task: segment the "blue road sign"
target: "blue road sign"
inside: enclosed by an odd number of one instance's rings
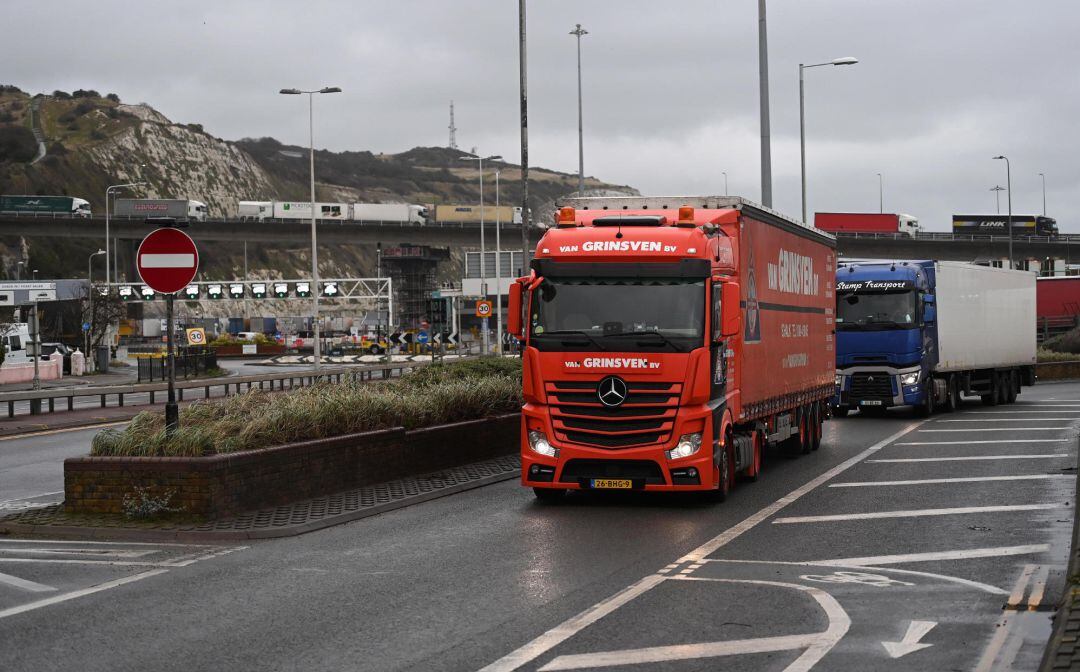
[[[88,322],[84,322],[82,325],[82,329],[85,333],[85,331],[89,331],[92,325]]]
[[[417,335],[417,342],[421,344],[426,344],[429,339],[429,335],[427,331],[420,331]]]

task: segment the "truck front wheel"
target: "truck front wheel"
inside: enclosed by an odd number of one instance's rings
[[[930,379],[924,394],[925,398],[923,403],[920,406],[916,407],[916,414],[920,417],[930,417],[935,411],[934,400],[933,380]]]

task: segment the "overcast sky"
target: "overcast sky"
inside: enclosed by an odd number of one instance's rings
[[[448,101],[455,100],[459,147],[519,160],[517,3],[512,0],[423,0],[144,2],[8,0],[4,7],[11,26],[0,47],[4,81],[32,92],[88,88],[117,93],[127,102],[148,102],[178,123],[196,122],[226,140],[268,135],[290,143],[307,144],[306,100],[276,94],[281,87],[341,86],[345,92],[316,99],[316,146],[330,149],[399,152],[418,145],[447,145]],[[1071,0],[770,0],[768,20],[774,191],[774,207],[797,217],[800,209],[797,65],[855,55],[859,65],[807,70],[806,122],[809,211],[878,211],[878,172],[884,175],[885,211],[916,214],[928,229],[947,230],[951,213],[994,212],[994,184],[1005,185],[1005,165],[990,158],[1003,152],[1012,160],[1013,212],[1042,212],[1040,171],[1046,174],[1048,212],[1064,230],[1080,232],[1080,76],[1079,2]],[[530,158],[532,164],[575,173],[577,161],[574,23],[589,30],[583,41],[586,174],[653,194],[721,194],[726,170],[732,194],[760,199],[756,0],[530,0],[529,7]]]

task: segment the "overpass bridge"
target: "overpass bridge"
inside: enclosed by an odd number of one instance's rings
[[[913,238],[899,234],[840,234],[837,239],[840,256],[852,257],[891,258],[917,258],[977,262],[1008,258],[1008,238],[1004,236],[984,236],[929,232]],[[322,245],[393,243],[456,247],[477,247],[479,242],[479,225],[475,223],[444,223],[423,225],[397,222],[366,222],[322,220],[317,225],[319,241]],[[197,243],[245,242],[256,243],[310,244],[310,226],[307,221],[285,220],[208,220],[194,223],[186,230]],[[100,241],[105,238],[105,218],[79,218],[0,214],[0,236],[79,238]],[[1014,255],[1018,261],[1026,259],[1056,259],[1071,263],[1080,263],[1080,234],[1063,234],[1053,238],[1033,236],[1014,237],[1013,241]],[[108,231],[113,239],[133,241],[142,239],[152,228],[141,218],[112,217]],[[519,225],[502,223],[506,247],[517,247]],[[536,226],[530,233],[532,243],[538,242],[544,230]],[[485,225],[492,245],[494,229],[492,222]]]

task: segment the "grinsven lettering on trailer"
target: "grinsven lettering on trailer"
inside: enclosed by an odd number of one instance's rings
[[[645,358],[607,357],[588,357],[578,361],[564,361],[565,368],[582,368],[629,369],[656,369],[661,367],[660,362],[651,362]]]
[[[601,240],[603,241],[586,241],[578,245],[564,245],[559,247],[559,253],[594,252],[656,252],[673,253],[678,252],[678,245],[666,245],[656,241]]]
[[[811,296],[818,294],[820,286],[820,276],[814,272],[812,257],[785,250],[781,248],[776,263],[769,263],[767,268],[768,284],[770,290],[786,293]]]

